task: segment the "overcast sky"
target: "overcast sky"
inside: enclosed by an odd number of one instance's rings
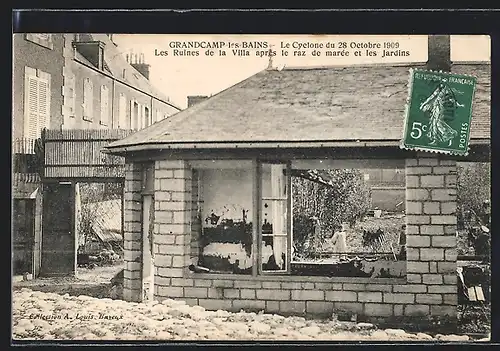
[[[249,49],[250,56],[235,56],[229,48],[225,57],[204,55],[205,49],[200,50],[201,56],[174,56],[171,42],[204,41],[222,41],[242,44],[244,42],[269,42],[278,53],[273,59],[273,66],[303,67],[358,64],[369,63],[394,63],[425,62],[427,58],[427,36],[404,36],[326,35],[303,36],[275,35],[177,35],[155,34],[114,34],[113,39],[123,53],[143,53],[146,63],[150,64],[150,79],[153,84],[171,98],[171,100],[182,108],[187,107],[187,95],[213,95],[237,83],[266,68],[269,62],[269,57],[256,57],[256,50]],[[311,56],[312,49],[307,49],[308,57],[294,57],[292,52],[301,50],[289,48],[289,56],[284,57],[280,54],[282,42],[295,43],[322,43],[324,47],[328,43],[337,43],[337,48],[340,41],[357,43],[361,45],[368,43],[398,42],[400,51],[408,51],[410,56],[381,57],[381,50],[376,58],[366,56],[366,48],[361,49],[364,57],[353,57],[354,49],[350,48],[350,57],[324,57],[324,51],[329,49],[323,48],[321,57]],[[490,61],[490,36],[468,35],[451,35],[451,61]],[[169,51],[169,56],[158,56],[159,51]]]

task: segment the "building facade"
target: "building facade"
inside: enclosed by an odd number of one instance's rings
[[[103,129],[113,129],[140,130],[181,110],[149,82],[149,65],[145,63],[142,56],[137,54],[125,56],[107,34],[38,34],[28,33],[13,35],[13,110],[12,114],[13,160],[13,212],[14,270],[18,273],[30,272],[37,276],[40,270],[42,198],[41,175],[43,157],[41,137],[44,129],[61,130],[82,129],[86,130]]]

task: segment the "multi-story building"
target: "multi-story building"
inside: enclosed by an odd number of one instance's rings
[[[142,129],[179,111],[179,107],[152,85],[149,80],[150,67],[140,54],[124,54],[114,42],[111,34],[15,34],[13,40],[13,131],[13,217],[14,269],[18,272],[32,272],[36,275],[40,260],[41,228],[40,155],[37,150],[43,129]]]

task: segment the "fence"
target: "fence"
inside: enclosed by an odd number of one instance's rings
[[[46,130],[44,137],[44,177],[49,178],[120,178],[124,177],[124,160],[122,157],[104,154],[100,151],[111,142],[122,139],[134,131],[128,130],[104,129],[102,130]]]

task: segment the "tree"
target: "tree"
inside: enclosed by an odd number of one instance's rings
[[[468,212],[473,211],[479,216],[482,210],[483,202],[486,200],[491,201],[491,167],[490,163],[473,162],[469,163],[464,162],[457,164],[457,216],[460,223],[467,222],[469,219]],[[473,216],[470,220],[474,220]]]
[[[320,173],[321,182],[314,181],[300,177],[292,177],[293,203],[293,240],[295,251],[298,255],[318,250],[327,238],[332,236],[336,227],[347,221],[351,226],[358,220],[362,218],[369,209],[371,204],[370,188],[365,184],[363,174],[360,170],[352,169],[335,169],[322,171],[313,171],[314,175]],[[313,237],[315,220],[310,217],[318,217],[321,226],[320,237]]]

